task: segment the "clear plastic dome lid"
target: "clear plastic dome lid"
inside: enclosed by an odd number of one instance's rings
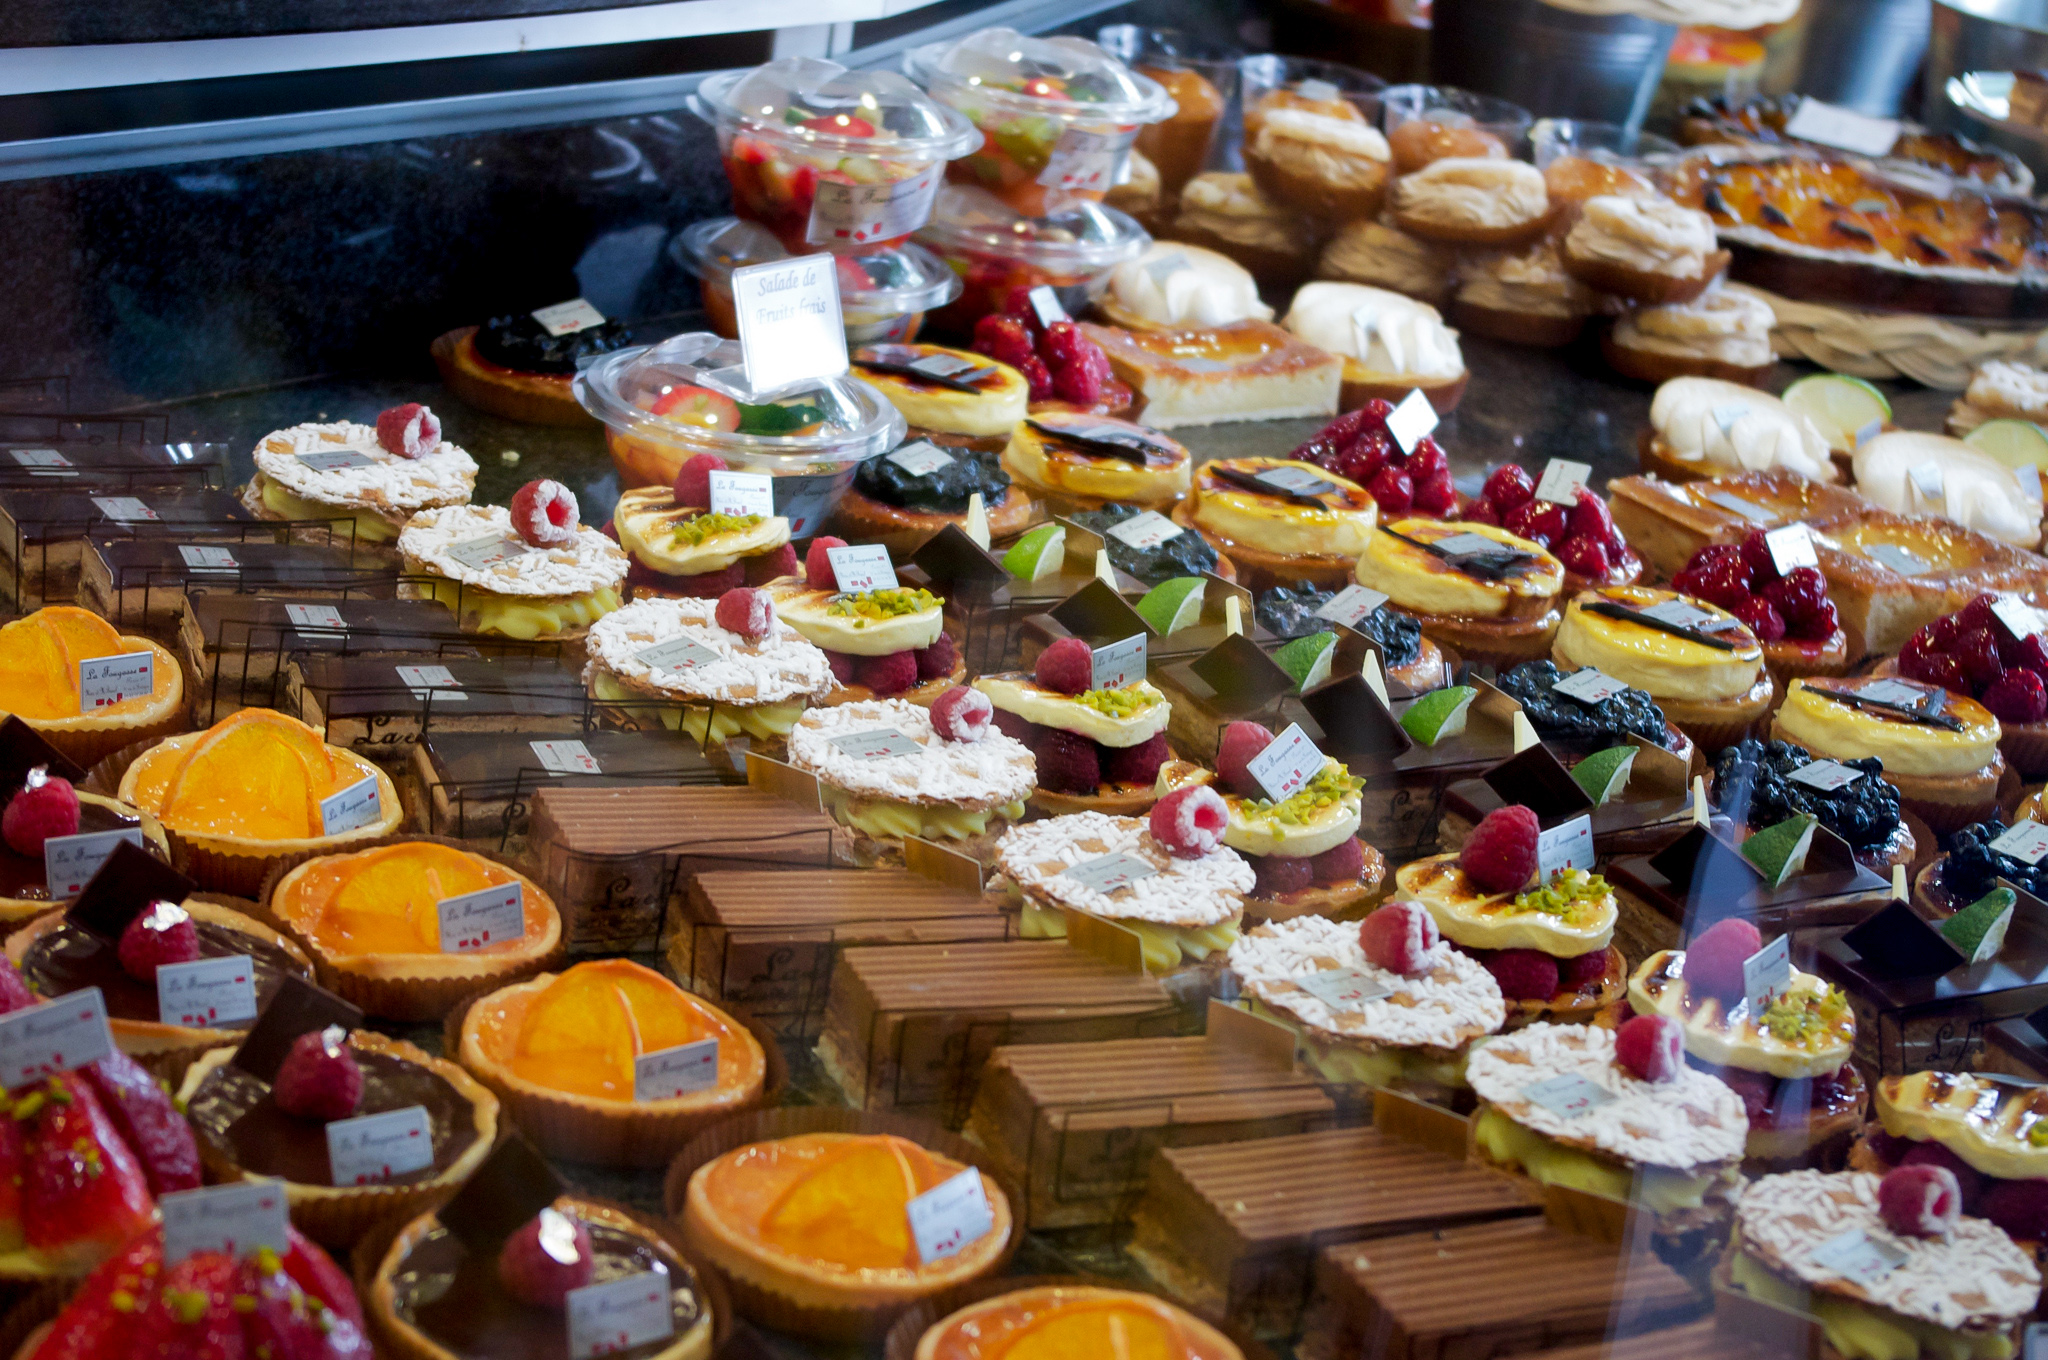
[[[844,312],[893,315],[928,310],[947,302],[960,291],[958,276],[930,252],[914,244],[836,258],[839,291]],[[695,223],[678,236],[675,248],[676,259],[700,279],[728,289],[732,270],[788,257],[789,252],[772,232],[754,223],[735,218],[721,218]]]
[[[1145,124],[1161,121],[1175,113],[1175,102],[1161,85],[1134,71],[1093,42],[1075,36],[1031,37],[1008,28],[993,28],[953,42],[932,43],[907,53],[903,62],[911,77],[940,99],[961,108],[980,121],[983,107],[1011,114],[1026,114],[1075,122]]]
[[[946,253],[969,252],[1020,260],[1055,272],[1072,273],[1106,270],[1142,252],[1152,240],[1135,218],[1095,202],[1081,202],[1043,217],[1026,217],[992,194],[974,185],[948,185],[940,190],[931,221],[917,233],[919,239]]]
[[[717,74],[703,81],[697,95],[715,121],[804,149],[849,154],[876,154],[878,140],[887,144],[887,153],[950,160],[975,150],[982,136],[959,112],[937,101],[904,76],[885,70],[850,70],[833,61],[812,57],[788,57],[751,69]]]

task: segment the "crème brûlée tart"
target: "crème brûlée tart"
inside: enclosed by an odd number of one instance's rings
[[[2048,1121],[2048,1089],[1986,1072],[1924,1071],[1880,1077],[1873,1085],[1872,1120],[1864,1125],[1847,1157],[1850,1169],[1884,1176],[1907,1159],[1924,1160],[1933,1149],[1944,1150],[1982,1179],[1972,1211],[2003,1228],[2019,1240],[2037,1248],[2048,1236],[2043,1230],[2040,1192],[2048,1189],[2048,1148],[2033,1131]]]
[[[126,745],[159,739],[184,729],[183,672],[177,660],[163,647],[141,636],[124,636],[98,615],[73,605],[52,605],[0,626],[0,713],[18,717],[61,754],[86,769]],[[150,693],[87,709],[79,691],[81,662],[147,652],[152,669]]]
[[[1160,768],[1155,785],[1160,796],[1196,784],[1208,784],[1222,797],[1229,815],[1222,842],[1250,862],[1256,879],[1246,899],[1246,914],[1258,921],[1286,920],[1301,916],[1354,917],[1379,900],[1385,888],[1386,862],[1380,851],[1357,837],[1362,817],[1364,779],[1352,775],[1342,762],[1332,758],[1293,795],[1276,803],[1260,790],[1241,792],[1226,785],[1218,775],[1188,761],[1169,761]]]
[[[1147,1360],[1244,1360],[1242,1349],[1209,1324],[1163,1299],[1137,1292],[1079,1285],[1060,1285],[1023,1289],[973,1303],[932,1325],[919,1340],[912,1360],[1077,1360],[1081,1357],[1143,1357]]]
[[[1283,458],[1251,457],[1210,461],[1195,470],[1188,498],[1171,513],[1174,522],[1193,528],[1233,562],[1245,584],[1253,590],[1307,579],[1320,586],[1347,585],[1357,560],[1373,536],[1378,516],[1377,504],[1365,489],[1315,465]]]
[[[1093,510],[1112,502],[1165,511],[1188,493],[1193,462],[1186,448],[1166,435],[1135,422],[1070,412],[1046,412],[1018,424],[1002,456],[1002,466],[1031,497],[1044,501],[1053,513]]]
[[[765,1091],[768,1064],[760,1041],[746,1026],[652,970],[622,958],[580,963],[559,974],[545,973],[479,997],[461,1017],[458,1058],[466,1069],[498,1095],[508,1118],[550,1156],[608,1166],[663,1166],[708,1122],[758,1105]],[[639,1093],[636,1066],[643,1057],[707,1040],[718,1042],[715,1079],[710,1086],[673,1093],[669,1087]]]
[[[1925,821],[1937,834],[1945,835],[1995,815],[2006,764],[1998,748],[2001,732],[1998,720],[1978,701],[1902,677],[1885,679],[1809,677],[1792,681],[1773,722],[1772,736],[1804,747],[1816,756],[1843,759],[1874,755],[1883,762],[1882,777],[1898,789],[1903,807]],[[1867,691],[1876,699],[1903,698],[1908,691],[1921,696],[1910,712],[1857,700]]]
[[[340,850],[393,833],[405,816],[391,776],[358,755],[325,744],[317,730],[269,709],[243,709],[203,732],[169,738],[139,755],[122,777],[118,799],[155,816],[169,837],[175,863],[204,887],[254,899],[273,865],[302,856]],[[374,789],[375,804],[354,814],[327,800],[351,790],[350,807],[366,799]],[[324,828],[336,814],[361,824],[330,833]]]
[[[266,435],[254,449],[255,471],[243,494],[243,504],[259,519],[278,521],[332,521],[343,515],[351,520],[353,540],[345,530],[332,533],[333,541],[360,551],[365,548],[389,550],[410,516],[421,510],[468,503],[479,467],[462,448],[439,438],[439,422],[423,409],[418,413],[433,423],[434,441],[413,457],[386,449],[375,426],[346,421],[301,424]]]
[[[611,523],[620,544],[631,557],[626,582],[634,598],[656,595],[714,599],[725,591],[743,585],[762,585],[794,568],[794,554],[782,551],[790,540],[790,520],[780,515],[718,513],[678,503],[672,488],[653,486],[623,490],[615,506]]]
[[[1463,397],[1470,378],[1455,331],[1448,327],[1434,307],[1391,291],[1352,283],[1316,282],[1299,289],[1282,324],[1303,340],[1341,357],[1345,365],[1339,405],[1348,411],[1377,398],[1396,403],[1418,389],[1440,415],[1452,411]]]
[[[1756,637],[1737,617],[1719,607],[1665,590],[1636,586],[1615,586],[1585,592],[1568,605],[1554,645],[1554,659],[1561,668],[1593,667],[1611,678],[1652,695],[1668,720],[1687,734],[1702,751],[1717,751],[1747,735],[1770,710],[1778,692]],[[1685,637],[1657,626],[1658,615],[1694,621]]]
[[[910,1229],[907,1202],[969,1169],[958,1160],[897,1135],[811,1132],[740,1146],[698,1167],[690,1176],[681,1217],[688,1244],[729,1278],[739,1310],[791,1333],[825,1339],[858,1340],[910,1304],[996,1271],[1008,1257],[1016,1227],[1008,1197],[993,1177],[980,1175],[994,1224],[956,1253],[929,1263],[922,1261]]]
[[[982,354],[927,344],[885,344],[860,347],[850,357],[858,378],[879,390],[905,418],[910,439],[924,439],[940,445],[1000,452],[1014,427],[1028,412],[1030,385],[1022,373]],[[921,366],[930,370],[926,375],[912,370]]]
[[[900,586],[855,592],[812,587],[800,578],[790,578],[770,588],[778,619],[825,653],[836,685],[823,702],[825,706],[895,697],[928,707],[943,691],[965,680],[965,663],[944,627],[944,600],[922,587]]]
[[[493,634],[523,640],[579,640],[593,623],[618,607],[631,562],[623,548],[597,529],[579,526],[572,541],[560,547],[532,547],[515,533],[510,512],[503,507],[463,505],[423,511],[410,518],[397,543],[407,575],[432,579],[406,589],[440,602],[456,614],[459,629],[466,633]]]
[[[562,920],[554,901],[531,879],[487,856],[435,840],[407,838],[348,853],[313,856],[283,871],[266,894],[266,911],[317,960],[321,984],[375,1016],[404,1022],[439,1019],[462,996],[539,971],[562,950]],[[448,898],[517,885],[524,919],[519,934],[449,949],[437,904]]]
[[[1539,545],[1492,525],[1410,518],[1381,526],[1357,561],[1355,576],[1359,583],[1387,595],[1393,607],[1419,620],[1425,636],[1472,661],[1507,666],[1547,656],[1561,619],[1557,607],[1566,575],[1562,564]],[[1486,540],[1498,550],[1490,550],[1475,540]]]
[[[1172,756],[1167,734],[1172,717],[1171,702],[1150,680],[1139,679],[1119,688],[1092,689],[1070,694],[1039,683],[1032,675],[1014,672],[976,678],[974,688],[988,697],[995,712],[994,722],[1040,755],[1029,801],[1038,811],[1053,816],[1085,811],[1134,816],[1147,811],[1161,794],[1154,786],[1162,764]]]

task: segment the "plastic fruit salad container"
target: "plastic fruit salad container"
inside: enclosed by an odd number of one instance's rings
[[[580,371],[573,382],[578,401],[606,427],[606,443],[625,488],[672,483],[683,462],[700,453],[717,454],[735,469],[767,473],[774,476],[776,513],[790,518],[793,538],[813,535],[850,484],[860,461],[895,447],[906,433],[904,418],[880,392],[854,377],[840,376],[757,396],[746,386],[740,344],[708,332],[690,332],[652,346],[613,352]]]
[[[1129,215],[1095,202],[1078,202],[1050,216],[1026,217],[994,195],[975,187],[951,185],[942,190],[931,222],[919,232],[919,242],[939,256],[964,284],[960,298],[932,316],[933,325],[959,335],[969,335],[982,315],[1008,310],[1013,290],[1052,286],[1069,314],[1076,315],[1105,287],[1115,266],[1142,253],[1151,242],[1149,234]]]
[[[949,178],[988,189],[1024,217],[1039,217],[1077,200],[1099,201],[1119,178],[1139,128],[1174,115],[1176,103],[1160,84],[1135,72],[1093,43],[1078,37],[1036,38],[998,27],[956,41],[925,45],[905,55],[905,70],[938,99],[963,112],[984,135],[982,147],[951,164]]]
[[[919,333],[927,312],[958,297],[962,286],[958,277],[927,249],[911,244],[835,258],[844,327],[849,347],[882,342],[909,342]],[[703,305],[717,334],[730,338],[738,336],[730,277],[735,269],[789,258],[789,252],[772,233],[757,224],[729,217],[695,223],[677,237],[672,250],[678,262],[700,279]]]
[[[749,70],[717,74],[702,82],[691,109],[716,128],[722,161],[731,182],[735,214],[769,228],[792,253],[867,251],[901,242],[926,219],[945,162],[974,150],[982,138],[967,119],[892,71],[850,70],[830,60],[792,56]]]

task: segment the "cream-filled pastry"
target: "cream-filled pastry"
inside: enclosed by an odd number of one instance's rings
[[[1260,300],[1256,283],[1249,271],[1229,256],[1194,245],[1165,241],[1152,243],[1141,255],[1118,265],[1112,273],[1107,291],[1095,304],[1109,322],[1131,329],[1167,329],[1223,326],[1247,319],[1272,320],[1273,310]]]
[[[1056,512],[1114,502],[1164,510],[1184,496],[1190,486],[1192,461],[1186,448],[1165,434],[1134,422],[1073,412],[1046,412],[1019,423],[1002,456],[1002,467],[1033,496],[1051,500]]]
[[[641,726],[659,725],[686,732],[702,744],[742,734],[765,741],[784,739],[808,705],[825,698],[834,688],[833,671],[824,652],[771,612],[754,636],[726,628],[718,622],[716,601],[695,599],[651,598],[635,601],[600,621],[589,636],[584,680],[591,697],[614,707],[625,721]]]
[[[1418,235],[1459,244],[1504,246],[1524,242],[1542,231],[1552,211],[1542,173],[1527,163],[1511,160],[1453,157],[1435,161],[1397,181],[1392,192],[1392,216],[1399,227]]]
[[[924,706],[965,678],[965,664],[943,626],[944,600],[924,588],[901,586],[853,592],[838,591],[835,581],[820,580],[815,589],[806,578],[789,578],[768,587],[779,620],[824,651],[838,685],[829,701],[835,704],[873,698],[900,697]]]
[[[1458,261],[1455,250],[1413,235],[1381,219],[1363,219],[1344,225],[1323,248],[1317,271],[1321,277],[1388,289],[1441,307],[1450,297]]]
[[[1998,748],[2001,732],[1997,718],[1978,701],[1918,682],[1899,678],[1809,677],[1793,680],[1773,721],[1772,736],[1803,746],[1816,756],[1843,759],[1875,755],[1883,764],[1882,777],[1898,789],[1902,806],[1945,835],[1994,814],[2005,761]]]
[[[1861,442],[1852,457],[1857,491],[1884,508],[1905,515],[1935,515],[2017,547],[2034,548],[2040,544],[2043,503],[2039,473],[2024,477],[2003,462],[1959,440],[1932,433],[1892,431]]]
[[[2009,1082],[1991,1074],[1925,1071],[1883,1077],[1876,1083],[1873,1104],[1877,1127],[1867,1129],[1865,1142],[1850,1159],[1858,1170],[1887,1171],[1919,1144],[1934,1144],[1948,1150],[1979,1174],[1995,1181],[2035,1182],[2034,1189],[2048,1190],[2048,1143],[2032,1134],[2048,1117],[2048,1099],[2042,1087]],[[2027,1238],[2038,1240],[2038,1232],[2023,1231],[2018,1213],[2010,1217],[1992,1208],[1985,1215]]]
[[[1195,470],[1188,499],[1173,513],[1176,521],[1196,528],[1243,571],[1262,573],[1274,580],[1310,579],[1319,572],[1325,577],[1345,577],[1373,535],[1378,506],[1362,488],[1315,465],[1279,458],[1258,457],[1211,461]]]
[[[1440,414],[1456,407],[1469,377],[1455,331],[1445,325],[1435,308],[1395,292],[1350,283],[1316,282],[1300,288],[1282,324],[1304,341],[1344,359],[1344,384],[1339,404],[1350,410],[1375,397],[1397,402],[1419,387]]]
[[[1564,668],[1593,667],[1606,676],[1651,694],[1667,717],[1704,750],[1716,751],[1746,735],[1768,710],[1777,692],[1757,637],[1731,612],[1666,590],[1620,585],[1585,592],[1568,604],[1555,641],[1554,658]]]
[[[353,522],[353,545],[390,545],[411,515],[421,510],[468,503],[479,468],[462,448],[440,438],[440,423],[425,407],[399,408],[380,417],[378,428],[347,421],[302,424],[265,435],[254,451],[255,473],[242,494],[245,506],[260,520],[331,521],[345,516]],[[381,439],[379,427],[390,428],[391,448]]]
[[[1268,197],[1247,173],[1209,172],[1194,177],[1182,190],[1178,213],[1169,234],[1171,239],[1205,246],[1241,263],[1263,286],[1289,288],[1302,281],[1313,264],[1318,243],[1318,230],[1312,218]]]
[[[1391,155],[1386,138],[1368,123],[1299,109],[1283,108],[1268,111],[1255,135],[1248,138],[1243,154],[1247,169],[1259,186],[1273,199],[1320,217],[1344,221],[1377,213],[1389,180]]]
[[[530,524],[530,513],[515,524],[514,512],[504,507],[460,505],[427,509],[413,515],[399,535],[398,546],[407,575],[425,580],[405,587],[411,593],[438,601],[456,613],[461,631],[530,640],[573,638],[620,606],[620,590],[630,569],[626,551],[599,530],[577,524],[575,498],[557,483],[541,482],[521,490],[524,496],[535,486],[550,488],[551,505],[566,505],[567,522],[540,536],[551,541],[538,545],[522,535],[521,524]]]
[[[1820,483],[1842,480],[1830,455],[1828,441],[1811,420],[1773,396],[1730,382],[1708,377],[1678,377],[1662,384],[1651,401],[1651,428],[1645,435],[1641,451],[1645,471],[1685,479],[1781,468]]]
[[[1512,343],[1553,347],[1569,343],[1582,331],[1586,318],[1597,310],[1597,301],[1589,289],[1564,269],[1556,240],[1546,237],[1524,249],[1475,253],[1463,261],[1458,271],[1451,317],[1463,330]]]
[[[1165,695],[1145,679],[1117,689],[1086,689],[1075,694],[1040,684],[1035,678],[1017,672],[978,677],[972,686],[987,696],[997,711],[1012,714],[1030,724],[1072,733],[1096,744],[1117,749],[1138,747],[1165,732],[1172,708]]]
[[[1710,287],[1691,300],[1637,308],[1619,317],[1603,340],[1603,352],[1617,371],[1642,381],[1662,383],[1681,376],[1703,376],[1744,383],[1759,381],[1775,361],[1771,335],[1776,313],[1760,296],[1742,286],[1724,283]]]
[[[2037,423],[2048,422],[2048,371],[2030,364],[2009,360],[1988,360],[1972,373],[1967,389],[1950,410],[1947,420],[1948,431],[1960,437],[1991,419],[2018,419]]]
[[[1730,261],[1728,252],[1718,249],[1714,223],[1706,213],[1680,205],[1662,196],[1600,195],[1585,200],[1561,248],[1564,266],[1588,285],[1604,292],[1651,303],[1683,302],[1699,295]]]
[[[998,450],[1028,409],[1030,385],[1018,370],[971,351],[921,344],[884,344],[859,347],[850,357],[857,376],[882,392],[904,417],[912,438],[924,438],[936,443]]]

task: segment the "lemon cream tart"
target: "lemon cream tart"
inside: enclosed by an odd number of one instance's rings
[[[1620,317],[1602,338],[1602,353],[1619,374],[1658,384],[1685,375],[1717,378],[1748,385],[1760,382],[1775,361],[1771,338],[1776,314],[1760,296],[1737,285],[1725,284],[1710,288],[1690,301],[1634,309]]]
[[[824,702],[837,703],[898,696],[925,706],[965,677],[965,666],[943,624],[943,600],[921,587],[898,586],[844,593],[831,587],[814,589],[794,578],[770,589],[778,617],[824,653],[837,686]]]
[[[1137,257],[1119,264],[1111,274],[1107,291],[1095,303],[1096,309],[1112,324],[1134,330],[1221,326],[1248,319],[1271,321],[1274,311],[1260,300],[1257,285],[1250,272],[1225,254],[1176,241],[1155,242]]]
[[[1352,775],[1343,763],[1332,758],[1299,791],[1276,804],[1247,777],[1243,788],[1233,787],[1213,772],[1186,761],[1170,761],[1159,770],[1158,794],[1206,783],[1221,795],[1229,815],[1222,842],[1245,856],[1258,876],[1247,900],[1248,913],[1261,920],[1353,914],[1377,899],[1385,882],[1385,859],[1378,850],[1359,839],[1364,779]]]
[[[1856,1020],[1844,994],[1815,975],[1793,968],[1785,987],[1760,1016],[1739,993],[1723,996],[1688,985],[1685,975],[1686,950],[1660,950],[1650,955],[1629,978],[1628,1001],[1638,1015],[1662,1014],[1681,1024],[1685,1052],[1693,1064],[1720,1077],[1743,1098],[1750,1115],[1745,1156],[1753,1162],[1789,1164],[1820,1153],[1832,1143],[1845,1142],[1861,1122],[1865,1083],[1851,1062]]]
[[[1394,292],[1353,283],[1315,282],[1298,290],[1283,324],[1299,338],[1343,359],[1345,366],[1339,406],[1350,411],[1376,398],[1398,403],[1412,391],[1420,389],[1438,413],[1449,413],[1463,397],[1469,377],[1456,332],[1445,325],[1436,308]]]
[[[1121,687],[1063,689],[1021,672],[976,678],[972,686],[987,697],[995,710],[995,724],[1029,746],[1038,757],[1038,787],[1030,801],[1042,811],[1053,814],[1081,811],[1139,813],[1156,801],[1155,784],[1160,767],[1171,755],[1166,732],[1173,713],[1169,699],[1148,680],[1139,679]],[[1085,687],[1091,680],[1078,674],[1070,681],[1043,667],[1044,679]]]
[[[1495,979],[1478,961],[1439,940],[1425,952],[1414,976],[1373,965],[1361,944],[1359,925],[1301,916],[1248,929],[1228,953],[1228,968],[1242,983],[1242,996],[1253,1011],[1286,1023],[1301,1035],[1306,1060],[1315,1071],[1335,1082],[1387,1087],[1446,1104],[1468,1094],[1465,1071],[1472,1040],[1496,1032],[1506,1020],[1506,1007]],[[1355,984],[1356,999],[1335,984]]]
[[[1002,456],[1002,467],[1035,498],[1044,500],[1055,513],[1097,509],[1110,502],[1163,511],[1169,509],[1189,491],[1192,461],[1186,448],[1165,434],[1133,422],[1081,413],[1047,412],[1018,424]]]
[[[1415,235],[1460,245],[1503,246],[1519,244],[1540,234],[1552,215],[1545,178],[1533,165],[1512,160],[1448,156],[1396,181],[1391,197],[1391,214],[1396,225]]]
[[[1746,735],[1768,711],[1777,691],[1756,636],[1727,610],[1668,591],[1636,586],[1615,586],[1586,592],[1568,604],[1552,653],[1560,668],[1592,667],[1615,680],[1650,694],[1665,714],[1703,750],[1716,751]]]
[[[1392,606],[1420,621],[1426,637],[1453,648],[1468,660],[1508,666],[1548,655],[1560,619],[1556,606],[1565,578],[1564,566],[1541,546],[1493,525],[1408,518],[1381,527],[1356,563],[1356,581],[1387,596]]]
[[[1684,207],[1658,194],[1599,195],[1586,199],[1562,245],[1564,267],[1595,290],[1649,304],[1684,303],[1698,297],[1730,263],[1730,252],[1718,248],[1715,225],[1706,212]]]
[[[1344,584],[1374,533],[1378,505],[1362,487],[1313,464],[1284,458],[1251,457],[1211,461],[1195,470],[1188,499],[1172,513],[1175,522],[1192,527],[1236,565],[1249,588],[1309,579],[1319,585]]]
[[[825,807],[837,821],[856,830],[871,860],[885,849],[899,852],[906,836],[973,845],[1025,815],[1025,800],[1036,784],[1031,750],[991,727],[973,741],[941,737],[927,709],[898,698],[850,703],[806,711],[789,733],[788,763],[817,777]]]
[[[680,503],[670,487],[641,487],[622,492],[613,510],[612,527],[622,548],[631,556],[628,581],[634,596],[665,595],[714,599],[725,591],[746,584],[759,584],[794,570],[794,555],[781,551],[790,540],[790,520],[780,515],[717,513]]]
[[[921,344],[887,344],[862,347],[851,358],[860,378],[881,391],[905,418],[910,439],[925,439],[938,444],[999,451],[1014,427],[1028,412],[1030,386],[1023,374],[986,356],[968,351]]]
[[[1938,687],[1900,678],[1807,678],[1793,680],[1773,722],[1772,737],[1801,745],[1818,757],[1844,759],[1873,755],[1883,762],[1882,777],[1899,790],[1902,805],[1943,836],[1992,815],[1996,810],[1999,783],[2007,767],[1998,747],[2001,733],[1998,721],[1982,704]]]
[[[1935,515],[2015,547],[2031,549],[2040,545],[2043,504],[2038,469],[2025,479],[2006,463],[1959,440],[1933,433],[1895,431],[1878,435],[1858,445],[1852,458],[1857,491],[1883,508],[1903,515]]]
[[[1974,1182],[1962,1175],[1965,1211],[1988,1219],[2025,1243],[2048,1243],[2048,1090],[1986,1073],[1923,1071],[1879,1078],[1873,1087],[1873,1121],[1867,1124],[1849,1154],[1849,1167],[1882,1175],[1904,1162],[1933,1160],[1974,1173]]]
[[[587,641],[586,687],[593,698],[617,706],[627,720],[644,726],[654,722],[686,732],[701,744],[720,743],[738,735],[775,743],[786,737],[806,707],[832,692],[832,671],[824,653],[780,618],[772,619],[769,634],[758,642],[718,625],[714,601],[658,598],[636,601],[599,621]]]
[[[410,519],[397,541],[407,575],[429,578],[424,584],[406,587],[455,611],[461,631],[530,640],[581,638],[588,627],[618,607],[630,563],[626,551],[600,531],[578,525],[573,536],[562,546],[534,547],[516,533],[511,512],[503,507],[462,505],[421,511]]]
[[[377,427],[346,421],[303,424],[273,432],[257,443],[254,453],[255,472],[242,495],[244,504],[258,519],[290,521],[352,519],[355,546],[389,547],[414,512],[469,502],[479,467],[463,449],[438,438],[438,420],[433,423],[435,439],[415,457],[393,452],[380,443]]]
[[[1402,899],[1421,902],[1445,939],[1507,978],[1515,978],[1515,960],[1499,956],[1529,950],[1556,960],[1557,990],[1547,997],[1509,996],[1510,1028],[1545,1019],[1583,1023],[1621,998],[1626,972],[1624,956],[1612,943],[1619,908],[1614,894],[1601,875],[1566,868],[1546,881],[1508,892],[1488,892],[1469,877],[1454,853],[1414,860],[1396,870],[1396,891]]]
[[[1010,829],[996,846],[996,866],[1021,902],[1020,934],[1026,939],[1065,938],[1067,928],[1062,908],[1115,922],[1139,935],[1149,971],[1160,973],[1219,957],[1238,939],[1245,894],[1253,885],[1253,870],[1239,854],[1221,845],[1196,858],[1182,858],[1172,853],[1151,834],[1146,819],[1082,812],[1026,823]]]
[[[1775,397],[1717,377],[1676,377],[1660,386],[1652,399],[1650,428],[1644,432],[1639,450],[1643,471],[1678,481],[1779,468],[1820,483],[1841,481],[1826,438],[1812,420]]]

